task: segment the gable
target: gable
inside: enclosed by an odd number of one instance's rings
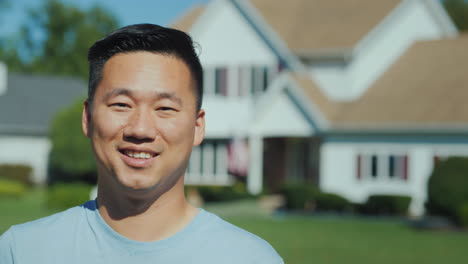
[[[190,33],[193,39],[201,46],[200,59],[204,66],[229,65],[273,65],[277,63],[277,59],[275,55],[250,25],[233,5],[229,1],[222,0],[214,2],[207,7],[205,11],[195,23],[192,27]]]
[[[268,95],[261,99],[264,101],[259,105],[259,110],[253,122],[251,132],[262,135],[265,137],[295,137],[308,137],[312,135],[316,132],[315,125],[312,120],[310,120],[305,112],[287,89],[281,89],[281,91]]]
[[[365,126],[432,126],[448,127],[455,125],[466,125],[468,121],[468,108],[466,102],[468,95],[468,76],[465,71],[468,66],[468,54],[465,49],[468,45],[468,35],[462,35],[458,38],[416,42],[399,58],[397,62],[384,73],[368,90],[362,97],[343,108],[340,114],[336,116],[334,122],[344,125]]]

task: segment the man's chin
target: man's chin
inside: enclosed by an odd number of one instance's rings
[[[160,185],[159,182],[152,182],[132,181],[119,181],[119,182],[121,186],[122,187],[128,191],[141,192],[149,191],[157,189]]]

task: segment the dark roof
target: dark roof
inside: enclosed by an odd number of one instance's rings
[[[69,105],[79,98],[85,96],[87,91],[87,86],[84,81],[77,79],[65,77],[39,76],[13,73],[9,73],[7,77],[7,92],[0,95],[0,134],[21,135],[33,135],[40,136],[47,135],[49,124],[53,118],[57,111]]]

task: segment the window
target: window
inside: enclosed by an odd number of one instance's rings
[[[192,184],[224,185],[229,184],[230,179],[228,173],[227,141],[221,140],[205,140],[200,146],[194,147],[190,159],[185,178],[187,184]]]
[[[220,68],[216,68],[215,73],[215,93],[220,95],[224,95],[224,96],[228,95],[228,78],[227,69],[223,67],[218,67]]]
[[[377,168],[378,164],[377,161],[378,163],[377,157],[376,155],[372,155],[371,158],[371,176],[374,178],[378,177],[377,176]]]
[[[359,154],[356,158],[356,169],[357,167],[356,177],[358,180],[369,179],[377,180],[381,179],[402,180],[408,180],[408,155],[400,155],[392,154],[388,155],[366,154]]]
[[[278,73],[277,66],[259,65],[240,65],[238,66],[227,66],[205,67],[204,70],[204,88],[205,94],[209,95],[214,94],[224,96],[239,96],[258,95],[264,92]]]

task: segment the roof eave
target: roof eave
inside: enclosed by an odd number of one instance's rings
[[[353,56],[353,50],[350,48],[335,48],[333,49],[309,50],[298,50],[294,51],[297,56],[303,61],[310,63],[335,62],[348,62],[352,60]]]
[[[376,134],[385,134],[392,133],[396,134],[400,133],[409,134],[466,134],[468,133],[468,123],[449,123],[445,124],[435,123],[418,124],[410,123],[389,123],[387,124],[336,124],[331,126],[328,132],[334,134],[359,134],[363,133],[367,134],[371,133]]]

